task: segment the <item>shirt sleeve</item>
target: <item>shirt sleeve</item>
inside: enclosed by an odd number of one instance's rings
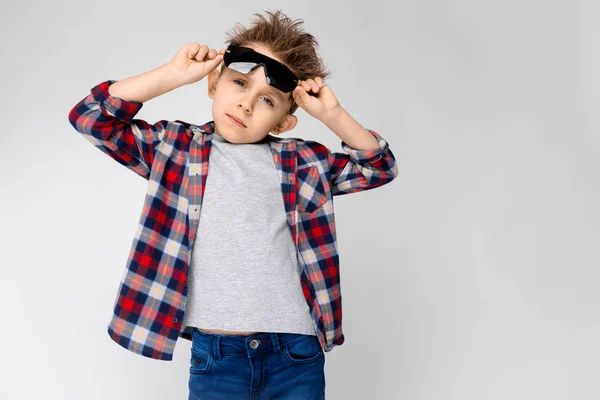
[[[341,146],[344,152],[332,152],[328,151],[328,158],[330,169],[331,185],[333,195],[342,195],[367,190],[381,186],[393,180],[398,174],[398,169],[394,154],[392,153],[386,140],[376,132],[372,130],[368,130],[377,140],[378,146],[372,149],[362,150],[353,148],[342,141]]]
[[[167,128],[168,121],[162,120],[152,124],[134,117],[144,105],[139,102],[129,101],[109,95],[108,87],[117,80],[107,80],[97,85],[90,90],[90,94],[84,98],[73,107],[69,114],[69,120],[72,126],[96,147],[137,174],[148,180],[156,150],[162,142],[163,137]]]

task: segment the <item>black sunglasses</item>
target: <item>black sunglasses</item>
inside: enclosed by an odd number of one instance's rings
[[[263,66],[267,83],[271,86],[285,93],[292,92],[300,80],[289,68],[282,63],[246,47],[230,45],[225,52],[223,60],[226,67],[241,73],[246,74],[261,66]]]

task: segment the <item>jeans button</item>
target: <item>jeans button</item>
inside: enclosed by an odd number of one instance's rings
[[[256,339],[252,339],[249,344],[250,348],[255,349],[259,347],[260,341]]]

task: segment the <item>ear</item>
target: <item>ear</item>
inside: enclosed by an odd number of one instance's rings
[[[271,131],[273,134],[278,135],[278,134],[292,130],[297,125],[298,119],[295,115],[287,114]]]
[[[216,70],[211,71],[208,76],[207,78],[208,82],[208,96],[212,99],[214,99],[216,89],[220,73],[219,73],[218,69],[214,69]]]

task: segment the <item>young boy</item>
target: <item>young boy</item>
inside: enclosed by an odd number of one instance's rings
[[[220,51],[193,42],[182,47],[169,63],[129,79],[101,82],[69,112],[69,121],[78,132],[109,156],[149,181],[144,205],[108,328],[109,337],[130,351],[159,360],[171,360],[179,336],[192,341],[189,378],[190,400],[211,393],[211,399],[266,398],[320,399],[325,397],[324,354],[344,342],[339,267],[335,226],[333,196],[368,190],[391,182],[397,175],[397,164],[387,142],[378,133],[364,128],[342,107],[323,79],[329,75],[316,51],[317,40],[279,11],[267,11],[266,16],[255,14],[257,18],[249,28],[238,25],[228,36],[228,48]],[[207,75],[209,96],[213,101],[212,120],[204,125],[162,120],[152,125],[134,117],[146,101],[182,86],[199,81]],[[294,113],[298,106],[320,121],[342,140],[343,152],[332,152],[319,142],[276,136],[293,129],[298,121]]]

